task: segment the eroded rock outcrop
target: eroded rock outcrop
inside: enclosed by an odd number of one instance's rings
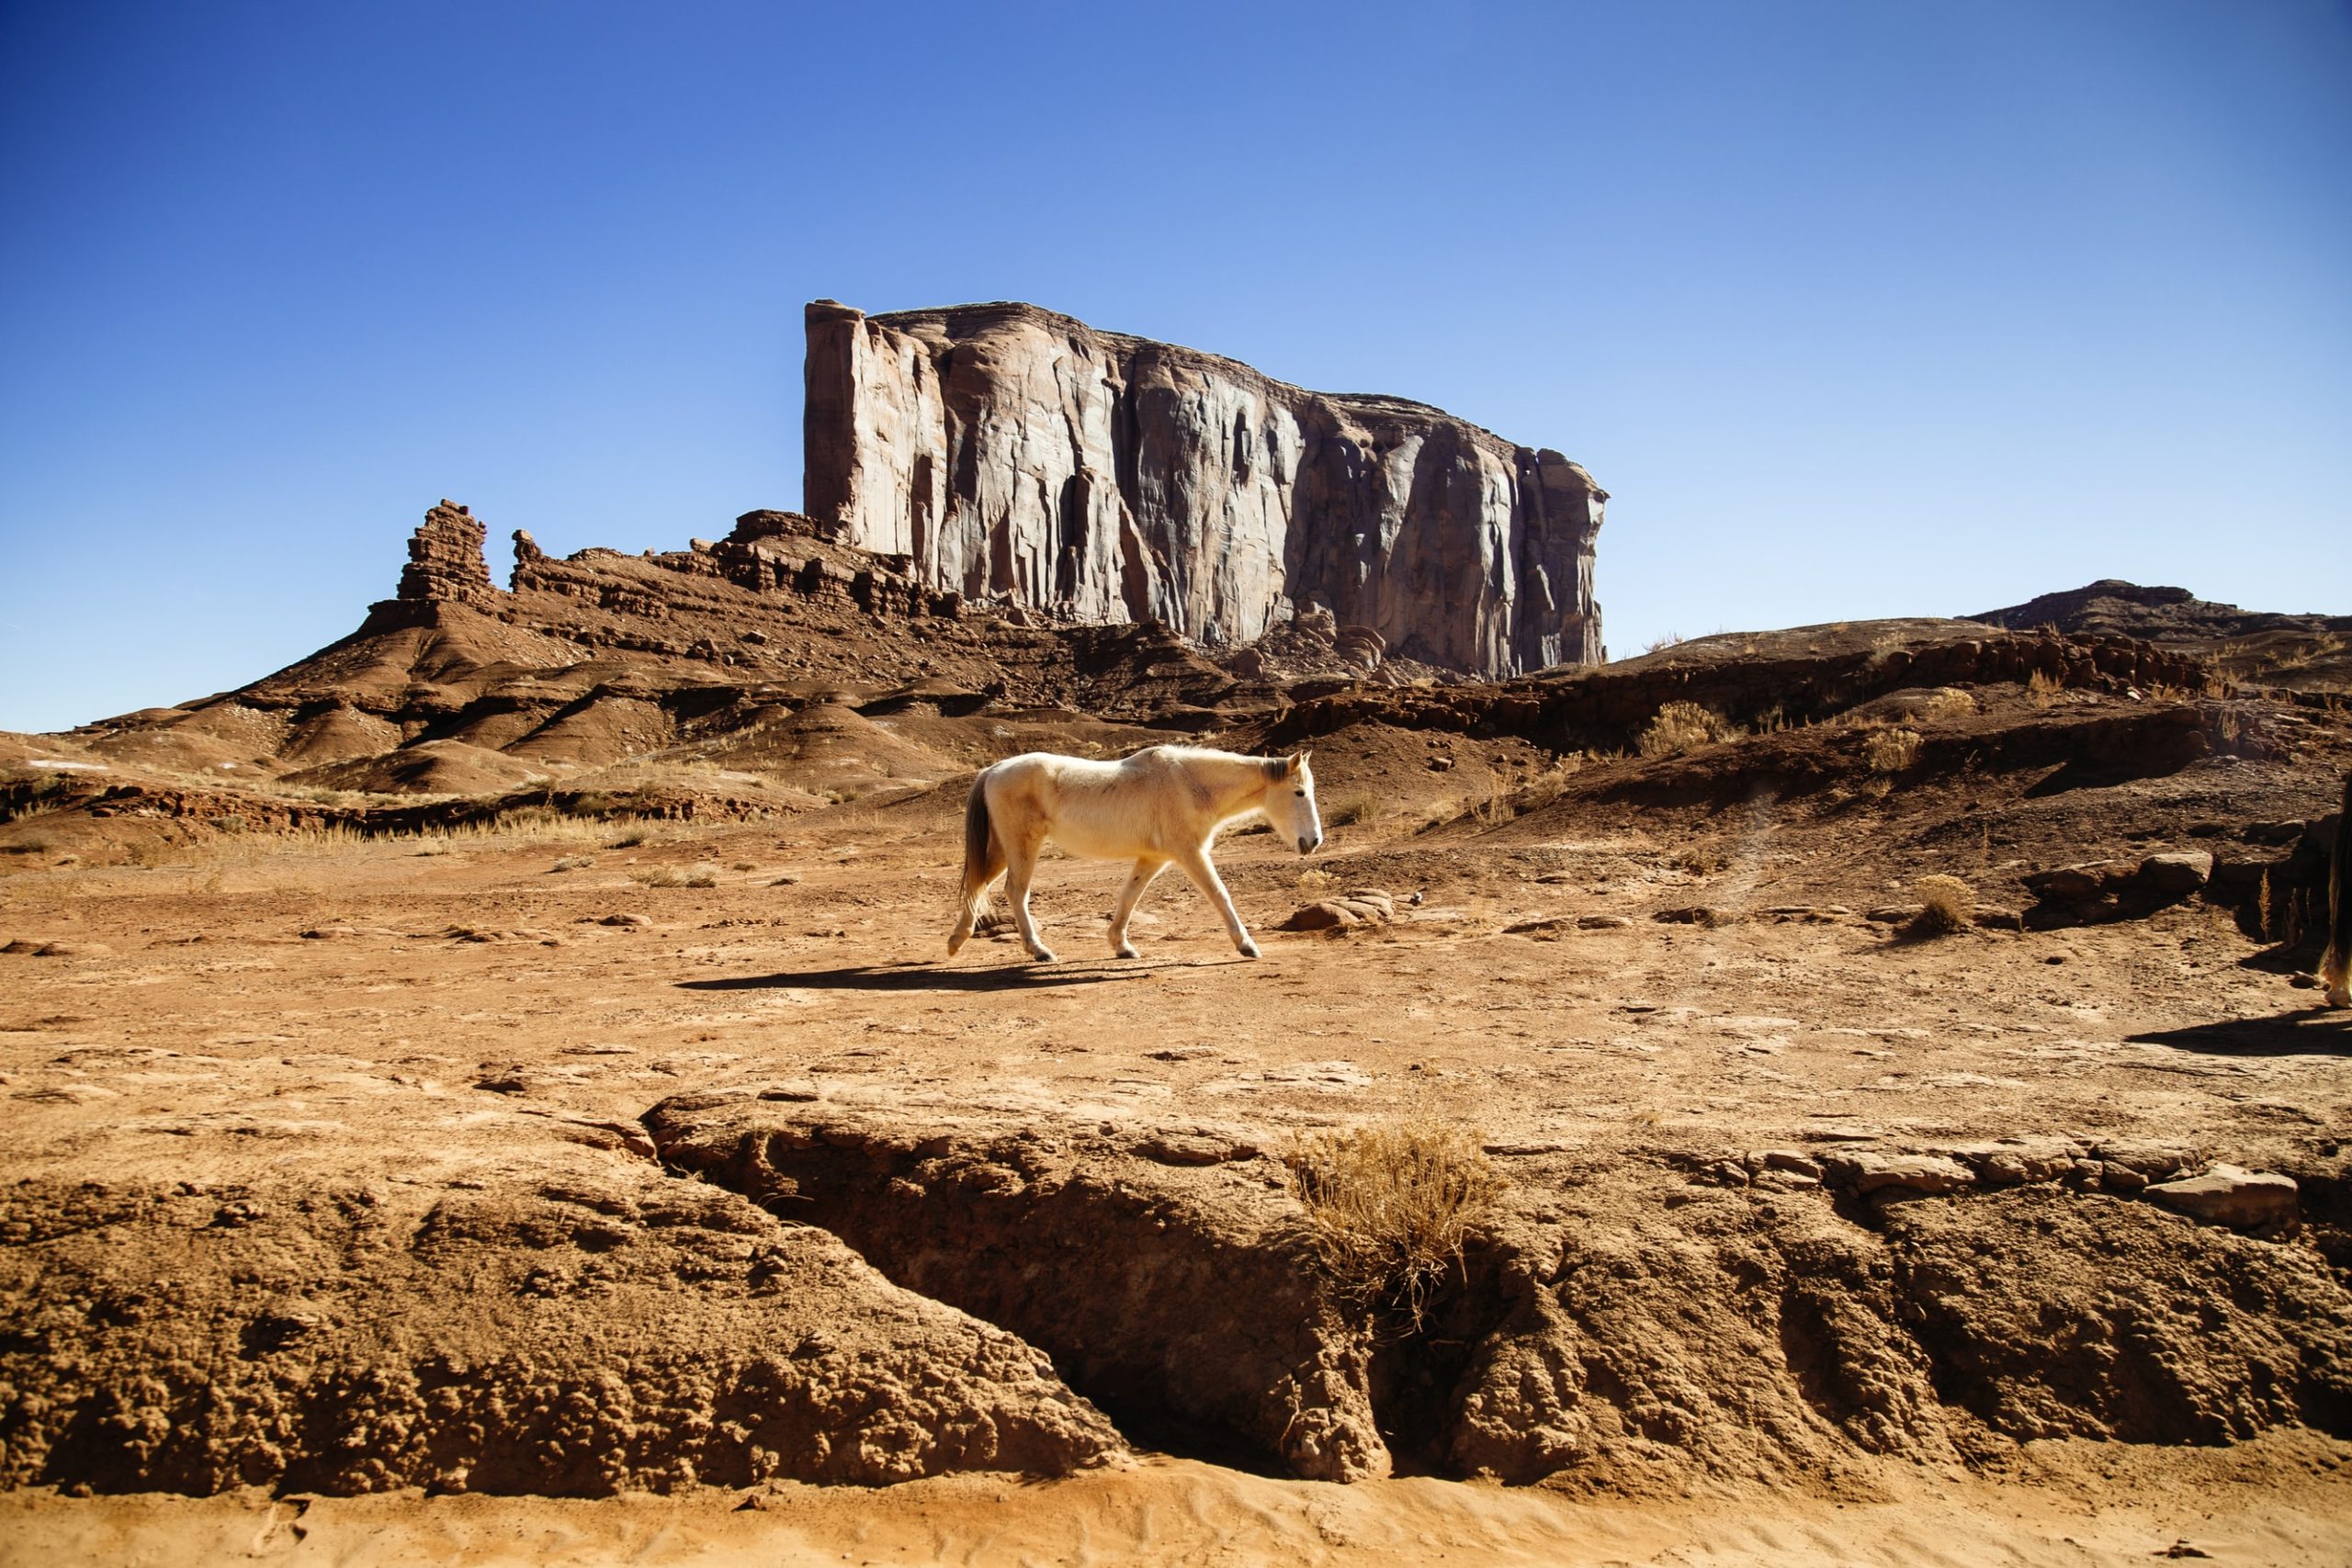
[[[1034,306],[999,303],[874,316],[823,300],[808,308],[805,507],[849,545],[908,559],[931,588],[977,598],[1001,594],[1085,622],[1158,620],[1213,646],[1250,641],[1298,612],[1323,607],[1405,657],[1495,676],[1602,657],[1591,573],[1606,494],[1561,453],[1520,446],[1437,409],[1396,398],[1308,392],[1215,355],[1096,330]]]
[[[398,600],[466,603],[488,608],[500,595],[489,574],[484,553],[485,526],[471,515],[469,508],[444,499],[432,509],[408,542],[409,560],[403,569],[397,592]]]

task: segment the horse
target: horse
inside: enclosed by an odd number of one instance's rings
[[[1306,856],[1323,842],[1309,753],[1268,758],[1186,747],[1159,746],[1109,762],[1042,752],[1017,755],[980,771],[967,795],[961,893],[947,953],[953,958],[971,934],[995,877],[1003,872],[1017,929],[1033,959],[1045,964],[1056,958],[1039,936],[1027,902],[1035,863],[1046,839],[1081,857],[1133,863],[1110,919],[1109,941],[1115,957],[1139,956],[1127,939],[1128,919],[1148,886],[1170,863],[1179,867],[1216,909],[1238,952],[1247,959],[1261,955],[1208,855],[1212,840],[1221,826],[1261,811],[1280,836]]]
[[[2344,794],[2331,859],[2328,897],[2330,916],[2329,937],[2319,965],[2319,976],[2324,987],[2325,1005],[2332,1008],[2352,1007],[2352,773],[2346,775]]]

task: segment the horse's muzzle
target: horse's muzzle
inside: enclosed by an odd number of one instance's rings
[[[1297,840],[1298,852],[1303,855],[1308,854],[1320,845],[1322,837],[1318,834],[1312,836],[1301,836]]]

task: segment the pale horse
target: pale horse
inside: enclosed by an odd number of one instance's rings
[[[978,773],[967,796],[965,855],[957,918],[947,946],[952,958],[970,936],[995,877],[1003,872],[1015,925],[1028,951],[1039,963],[1055,960],[1038,935],[1027,901],[1037,856],[1047,839],[1078,857],[1133,862],[1109,922],[1109,943],[1117,957],[1138,956],[1126,936],[1129,919],[1144,890],[1168,864],[1178,865],[1216,908],[1238,951],[1250,959],[1260,955],[1208,854],[1212,840],[1222,825],[1261,811],[1279,837],[1307,855],[1323,842],[1308,752],[1272,759],[1185,747],[1148,747],[1115,762],[1030,752],[998,762]]]

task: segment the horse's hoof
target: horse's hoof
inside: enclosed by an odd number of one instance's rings
[[[1049,950],[1040,949],[1033,950],[1032,956],[1033,962],[1042,964],[1057,962],[1057,955]]]
[[[1138,950],[1132,945],[1123,943],[1114,949],[1114,956],[1123,959],[1135,959],[1140,956]]]
[[[1238,944],[1238,951],[1242,957],[1255,959],[1261,957],[1261,950],[1253,941],[1246,941]]]

